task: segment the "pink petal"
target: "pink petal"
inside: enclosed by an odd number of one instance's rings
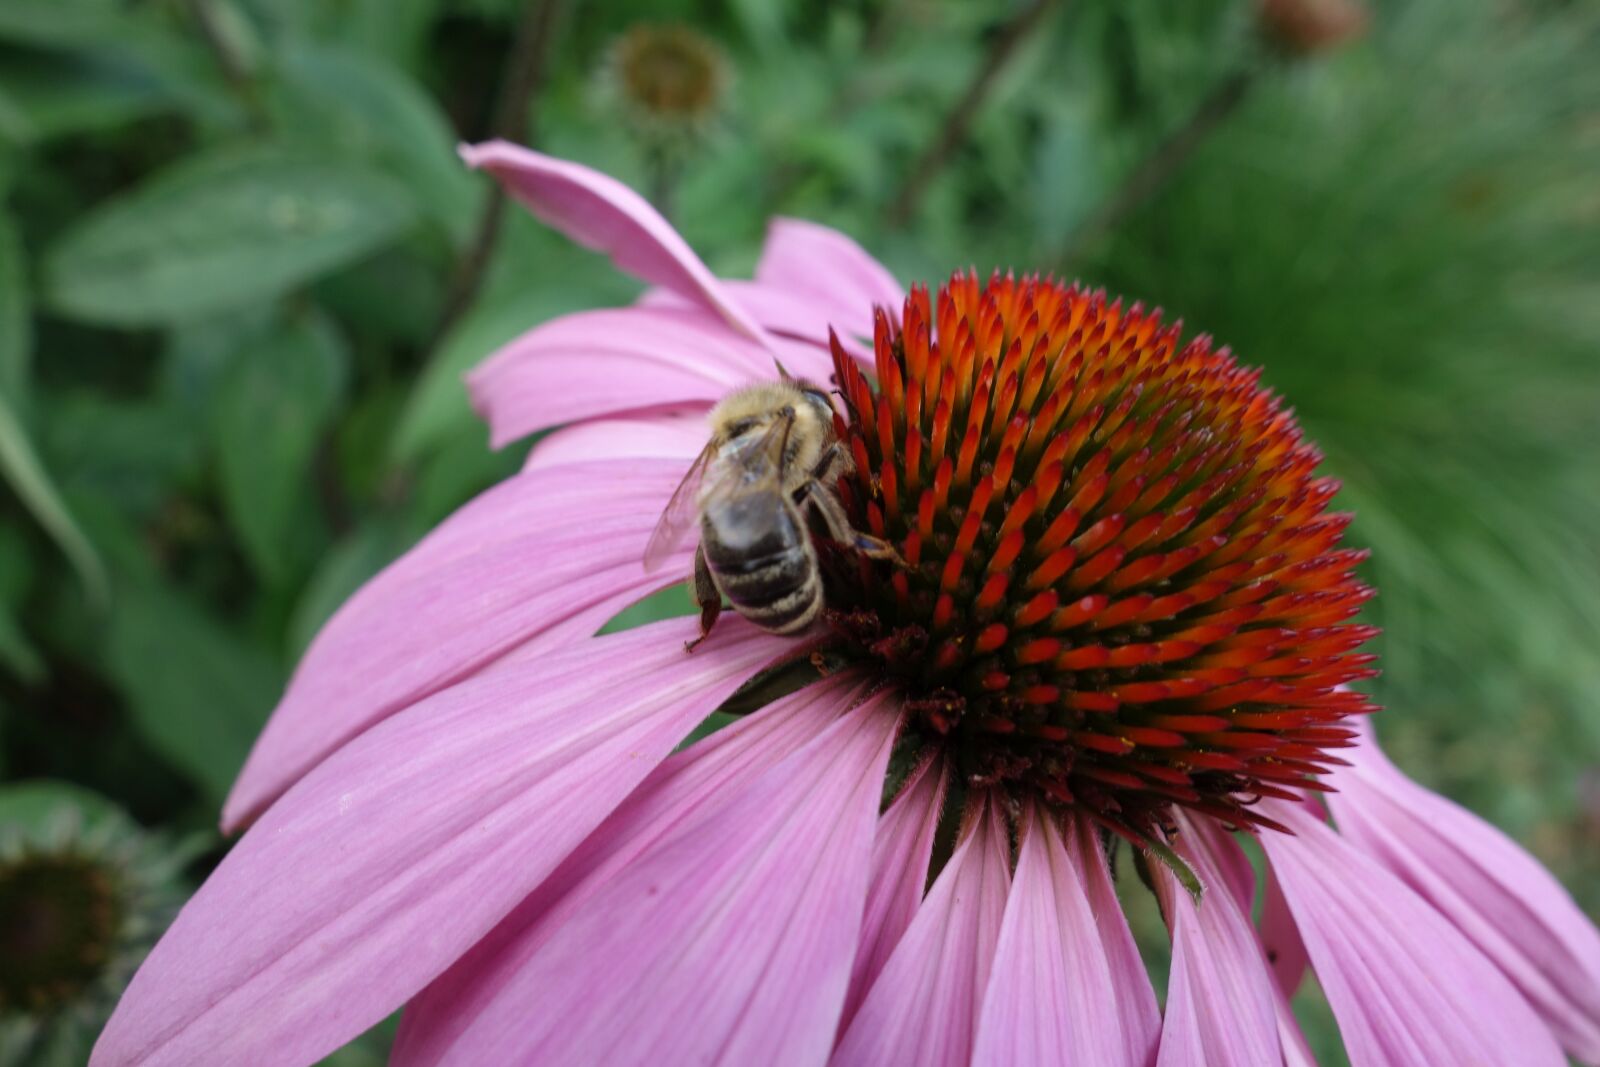
[[[95,1049],[94,1064],[311,1063],[393,1011],[483,936],[556,867],[706,713],[756,669],[793,645],[735,620],[691,657],[681,649],[694,624],[673,620],[585,642],[521,667],[463,683],[382,723],[335,753],[267,812],[193,897],[137,974]]]
[[[685,470],[706,444],[709,432],[706,420],[708,407],[701,405],[673,409],[659,414],[589,421],[570,426],[547,435],[531,451],[523,469],[527,472],[579,462],[609,459],[642,458],[674,458],[681,462]]]
[[[1256,934],[1262,953],[1272,970],[1277,985],[1284,994],[1291,997],[1299,986],[1308,967],[1308,956],[1281,889],[1269,871],[1266,881],[1261,922]],[[1231,843],[1223,840],[1212,850],[1221,867],[1223,879],[1243,914],[1249,915],[1254,909],[1256,880],[1254,870],[1243,851]]]
[[[298,666],[283,699],[253,749],[224,809],[224,826],[231,829],[247,821],[333,750],[386,716],[465,677],[514,647],[542,634],[552,643],[592,634],[616,608],[618,598],[631,601],[689,571],[692,545],[659,575],[645,575],[641,561],[648,535],[685,466],[679,460],[635,460],[570,466],[513,477],[469,503],[363,587],[326,623]]]
[[[711,404],[739,385],[777,377],[772,353],[731,333],[724,324],[696,309],[631,308],[586,311],[560,317],[525,333],[497,351],[468,375],[468,389],[477,410],[490,423],[492,443],[497,447],[542,429],[588,419],[681,404]]]
[[[1472,941],[1519,989],[1573,1057],[1600,1064],[1600,935],[1557,881],[1534,858],[1504,834],[1465,809],[1409,780],[1378,748],[1369,723],[1361,722],[1362,744],[1346,754],[1355,766],[1338,770],[1331,782],[1339,791],[1328,798],[1342,836],[1400,878]]]
[[[801,749],[849,703],[859,682],[846,675],[836,675],[779,700],[665,760],[581,846],[495,929],[407,1006],[391,1057],[391,1067],[415,1067],[440,1063],[475,1022],[501,997],[514,1004],[526,992],[520,984],[524,970],[547,942],[551,929],[540,922],[579,885],[601,886],[637,860],[646,850],[725,795]]]
[[[1271,800],[1262,802],[1261,812],[1285,824],[1294,834],[1264,833],[1259,836],[1290,906],[1316,972],[1336,1016],[1353,1067],[1407,1067],[1411,1065],[1474,1064],[1560,1067],[1565,1061],[1550,1032],[1506,978],[1449,921],[1396,877],[1342,838],[1303,805]]]
[[[759,282],[729,280],[724,283],[730,294],[779,339],[787,339],[790,344],[824,353],[829,352],[829,324],[842,318],[835,304],[799,292]],[[848,329],[840,328],[836,334],[846,352],[860,362],[869,365],[873,357],[871,311],[869,306],[866,313],[865,341],[859,339],[855,327]],[[854,323],[861,316],[853,314],[843,317]]]
[[[1072,1064],[1146,1067],[1154,1050],[1153,1035],[1128,1032],[1101,937],[1101,927],[1124,923],[1120,908],[1110,915],[1096,914],[1087,896],[1081,872],[1065,848],[1052,816],[1031,807],[1025,814],[1015,878],[1010,891],[977,1034],[973,1064],[984,1065]]]
[[[1298,989],[1309,966],[1309,957],[1277,880],[1269,876],[1266,881],[1262,913],[1258,933],[1265,955],[1272,967],[1278,986],[1286,996],[1292,997]]]
[[[832,326],[841,334],[871,339],[873,331],[873,307],[882,306],[898,321],[906,295],[892,275],[852,239],[839,232],[816,223],[792,218],[777,218],[771,221],[755,279],[760,286],[806,296],[824,310],[819,332],[798,334],[826,342],[826,327]]]
[[[835,305],[802,292],[756,282],[724,278],[721,283],[725,292],[769,331],[772,347],[793,375],[826,382],[831,371],[831,354],[828,343],[828,325],[834,318]],[[696,304],[668,290],[659,288],[646,291],[633,306],[644,308],[695,308]],[[868,365],[873,357],[870,343],[864,344],[850,332],[840,332],[841,343],[848,353]],[[871,337],[870,308],[866,336]]]
[[[1279,1039],[1282,1049],[1283,1067],[1317,1067],[1316,1061],[1294,1014],[1288,997],[1280,986],[1275,986],[1273,992]]]
[[[586,247],[606,253],[619,268],[646,281],[672,289],[699,302],[729,323],[735,330],[758,343],[764,343],[763,329],[724,294],[717,280],[673,228],[643,197],[612,177],[572,162],[556,159],[504,141],[461,146],[462,159],[470,166],[489,171],[515,199],[524,204],[535,216]]]
[[[1253,886],[1245,883],[1250,867],[1235,843],[1210,823],[1179,814],[1178,850],[1208,890],[1198,906],[1170,873],[1159,870],[1157,884],[1173,936],[1173,955],[1158,1067],[1255,1067],[1282,1062],[1274,984],[1243,903],[1253,898]]]
[[[934,757],[919,763],[879,822],[875,842],[871,878],[860,939],[840,1027],[848,1027],[867,992],[911,922],[923,897],[934,839],[945,794],[947,769],[943,761]]]
[[[759,752],[719,786],[716,795],[672,825],[654,827],[647,841],[615,870],[595,870],[539,923],[534,952],[436,1061],[477,1065],[522,1063],[817,1064],[826,1058],[845,991],[865,896],[876,811],[899,715],[890,698],[882,694],[824,727],[825,717],[809,716],[817,735],[805,747],[779,762]]]
[[[997,801],[986,796],[975,804],[975,818],[866,997],[830,1061],[835,1067],[900,1063],[931,1067],[964,1067],[971,1057],[974,1033],[1001,926],[1009,880],[1009,834]]]
[[[1098,919],[1101,942],[1110,969],[1115,1001],[1118,1006],[1120,1030],[1126,1042],[1125,1053],[1133,1062],[1146,1063],[1152,1061],[1160,1037],[1161,1017],[1149,976],[1122,911],[1103,848],[1092,825],[1084,820],[1070,820],[1066,827],[1066,847],[1076,869],[1082,879],[1091,910]]]

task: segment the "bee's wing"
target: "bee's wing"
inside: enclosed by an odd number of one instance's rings
[[[697,519],[699,488],[710,459],[716,450],[714,442],[706,444],[674,491],[652,532],[644,553],[644,568],[648,573],[657,570],[678,546]]]
[[[701,501],[719,499],[769,483],[781,484],[783,458],[792,421],[791,417],[774,420],[760,436],[737,440],[722,462],[716,482],[701,491],[701,484],[710,460],[720,450],[716,442],[708,443],[678,486],[658,522],[646,547],[643,566],[647,572],[657,569],[678,545],[699,516]]]
[[[734,493],[765,489],[770,484],[781,484],[789,434],[793,421],[791,416],[774,419],[759,436],[747,435],[732,442],[721,465],[723,472],[714,485],[708,486],[701,495],[705,500],[715,500]]]

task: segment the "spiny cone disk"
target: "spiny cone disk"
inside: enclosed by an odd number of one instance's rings
[[[1255,372],[1200,337],[1179,350],[1180,329],[1141,309],[1049,281],[958,274],[931,300],[925,287],[912,290],[899,328],[880,310],[875,323],[876,390],[834,341],[836,377],[849,415],[837,425],[856,467],[839,484],[840,496],[858,527],[894,543],[909,565],[901,569],[828,552],[830,623],[845,642],[878,661],[906,692],[917,731],[945,748],[972,785],[999,784],[1081,808],[1126,837],[1147,841],[1178,804],[1239,825],[1275,825],[1251,810],[1255,799],[1310,785],[1352,736],[1340,720],[1375,708],[1343,684],[1373,675],[1359,647],[1376,631],[1350,622],[1371,594],[1351,573],[1366,554],[1339,546],[1350,517],[1325,511],[1337,483],[1313,476],[1320,457]]]

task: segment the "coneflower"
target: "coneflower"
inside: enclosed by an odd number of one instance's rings
[[[181,896],[176,877],[184,854],[145,834],[130,820],[97,796],[49,783],[25,783],[0,790],[0,1065],[67,1065],[82,1062],[130,977],[171,917]]]
[[[1600,937],[1548,875],[1503,836],[1387,769],[1361,724],[1373,707],[1345,685],[1370,673],[1353,552],[1293,416],[1228,354],[1141,309],[1042,278],[959,276],[909,295],[851,240],[810,223],[776,222],[753,282],[717,280],[648,204],[607,176],[501,143],[466,150],[539,216],[656,286],[634,307],[572,314],[511,343],[469,381],[498,442],[553,427],[523,473],[468,505],[345,604],[312,646],[228,801],[227,825],[255,824],[185,910],[134,982],[96,1050],[95,1063],[311,1062],[404,1004],[394,1063],[1270,1064],[1311,1062],[1286,1001],[1310,962],[1357,1064],[1553,1064],[1600,1055]],[[905,565],[866,561],[818,536],[829,604],[824,622],[800,640],[770,636],[729,614],[692,654],[688,619],[592,637],[620,609],[663,585],[640,566],[650,528],[708,432],[698,417],[732,388],[774,376],[774,363],[840,392],[836,429],[854,461],[837,490],[854,524],[896,545]],[[1115,848],[1132,850],[1172,929],[1174,966],[1161,1012],[1110,881]],[[741,713],[734,724],[673,752],[719,706]],[[1238,835],[1259,839],[1271,877],[1260,891]],[[1334,799],[1335,831],[1315,796],[1348,783]],[[763,704],[768,683],[811,682]]]
[[[611,45],[600,68],[598,82],[600,103],[621,120],[644,154],[652,201],[660,211],[668,210],[679,174],[690,153],[713,133],[725,109],[733,66],[723,49],[711,38],[688,25],[639,23],[632,26]]]
[[[603,87],[607,97],[613,99],[629,122],[652,140],[691,138],[711,123],[721,107],[730,78],[728,59],[716,42],[686,25],[641,23],[632,26],[611,45],[603,69]]]

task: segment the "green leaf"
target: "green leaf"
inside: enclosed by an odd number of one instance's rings
[[[228,515],[257,571],[269,582],[280,583],[294,574],[309,532],[304,516],[315,512],[310,502],[311,466],[317,444],[344,391],[349,357],[338,335],[323,321],[307,316],[288,323],[251,343],[232,360],[217,397],[215,431],[223,494]]]
[[[14,613],[9,605],[0,603],[0,669],[8,670],[22,680],[31,683],[41,679],[44,673],[44,664],[39,654],[23,632]]]
[[[0,213],[0,399],[8,399],[20,406],[25,395],[32,343],[32,332],[24,252],[10,214]]]
[[[294,129],[299,140],[316,141],[346,157],[375,161],[412,187],[417,199],[459,246],[467,242],[473,231],[485,186],[473,177],[454,152],[457,137],[438,105],[416,82],[383,61],[350,49],[306,45],[290,48],[281,59],[276,100],[285,127]]]
[[[45,470],[17,415],[4,396],[0,396],[0,471],[33,516],[55,541],[79,575],[88,596],[95,603],[104,603],[107,591],[106,575],[101,559],[68,510]]]
[[[46,257],[46,296],[58,311],[87,320],[128,327],[170,324],[269,299],[362,257],[399,237],[412,222],[413,204],[403,188],[386,176],[360,166],[276,146],[222,149],[164,171],[132,192],[106,202],[61,237]]]
[[[472,497],[516,473],[524,464],[528,451],[526,442],[495,451],[487,449],[481,426],[469,425],[442,442],[420,460],[413,472],[415,481],[408,512],[430,526],[442,521]]]
[[[128,832],[137,832],[137,826],[125,812],[109,799],[73,783],[43,779],[34,779],[0,787],[0,825],[27,825],[39,829],[64,810],[74,812],[82,818],[85,830],[105,825]]]
[[[0,41],[65,56],[88,57],[122,68],[160,86],[163,92],[202,118],[236,120],[239,116],[238,101],[225,91],[218,66],[190,21],[188,9],[166,10],[180,5],[130,4],[114,0],[3,0],[0,4]],[[0,83],[11,89],[12,82],[0,78]]]
[[[223,382],[239,355],[281,325],[278,307],[269,305],[244,308],[215,317],[188,323],[169,331],[160,369],[159,393],[166,400],[179,407],[192,419],[206,418],[213,410]]]
[[[288,626],[289,655],[297,658],[309,644],[324,622],[366,581],[403,552],[415,538],[407,534],[396,521],[374,520],[354,531],[324,554],[305,586],[291,614]]]
[[[201,472],[203,456],[202,423],[176,403],[144,398],[127,399],[85,389],[39,395],[41,417],[38,421],[41,452],[49,457],[52,469],[62,490],[110,503],[137,520],[154,520],[185,485],[193,484]],[[94,542],[104,548],[104,542],[95,537]]]
[[[444,279],[437,263],[424,257],[417,241],[388,249],[317,283],[311,292],[318,305],[340,321],[351,336],[370,338],[401,349],[426,347],[437,329],[444,296]]]
[[[158,587],[133,584],[120,588],[104,651],[106,669],[128,698],[134,724],[153,747],[196,782],[214,803],[223,799],[281,688],[281,674],[276,664],[259,650],[236,639],[226,627],[194,605]]]
[[[407,402],[391,444],[391,461],[400,464],[414,463],[435,449],[449,444],[465,428],[479,433],[463,380],[465,373],[499,347],[534,326],[567,312],[625,302],[637,293],[637,287],[597,255],[575,249],[530,218],[508,217],[492,277],[492,284],[440,342]]]
[[[0,132],[8,131],[12,140],[28,145],[71,134],[111,129],[171,106],[177,99],[156,80],[135,65],[91,55],[55,54],[19,51],[0,53],[0,108],[11,115],[10,121],[0,116]]]
[[[3,81],[0,81],[0,147],[27,144],[35,138],[36,131],[23,106],[11,96]]]
[[[424,370],[408,400],[392,441],[391,456],[398,463],[413,462],[451,439],[455,432],[474,421],[463,377],[468,370],[498,348],[553,314],[549,301],[532,292],[529,297],[479,303],[447,334]]]
[[[108,0],[7,0],[0,8],[0,39],[38,47],[78,47],[95,44],[108,44],[128,34],[141,24],[136,17],[127,12],[124,5]]]

